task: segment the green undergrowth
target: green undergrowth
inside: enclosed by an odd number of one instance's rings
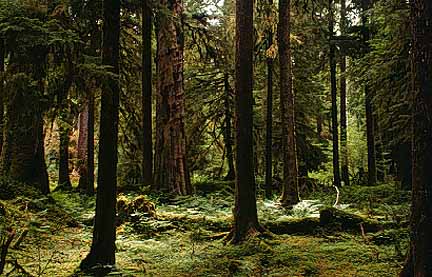
[[[320,211],[334,201],[332,192],[323,192],[310,196],[292,209],[286,209],[280,206],[276,197],[272,200],[258,199],[259,218],[262,224],[272,230],[281,230],[280,234],[265,239],[253,238],[241,245],[224,244],[224,239],[232,225],[232,210],[234,199],[229,189],[197,191],[193,196],[172,198],[162,195],[149,195],[142,198],[154,204],[156,214],[151,214],[134,210],[122,221],[118,223],[117,234],[117,274],[124,276],[396,276],[407,248],[408,230],[403,223],[408,212],[404,209],[399,224],[385,224],[396,222],[391,212],[386,218],[383,214],[391,209],[408,207],[408,198],[395,196],[396,191],[387,191],[388,185],[373,188],[343,188],[341,192],[341,209],[346,212],[353,213],[361,219],[382,223],[384,227],[376,232],[361,232],[360,226],[351,232],[340,228],[322,228],[319,217]],[[33,199],[22,197],[0,201],[1,226],[10,225],[19,232],[25,229],[31,230],[19,248],[10,251],[9,257],[16,260],[28,272],[35,276],[70,276],[75,272],[75,276],[85,276],[75,271],[89,250],[92,238],[92,219],[94,215],[95,199],[71,192],[54,192],[49,197]],[[373,212],[368,211],[368,199],[372,194],[385,200],[374,203]],[[118,196],[127,203],[131,203],[140,195],[134,192]],[[221,187],[230,186],[228,182],[220,182]],[[10,276],[23,276],[18,274]]]
[[[345,186],[340,189],[340,199],[339,204],[344,207],[349,211],[354,213],[363,215],[374,218],[379,218],[384,220],[403,221],[409,218],[410,192],[399,189],[395,183],[386,183],[373,186]],[[308,199],[318,199],[326,205],[331,205],[334,203],[336,194],[334,189],[330,188],[322,191],[318,191],[306,196]]]

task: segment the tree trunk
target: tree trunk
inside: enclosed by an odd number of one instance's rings
[[[115,224],[116,208],[117,164],[118,157],[117,154],[118,130],[119,110],[119,81],[111,78],[105,82],[101,99],[100,135],[99,148],[98,185],[96,203],[96,210],[92,244],[90,252],[87,256],[81,263],[80,267],[87,270],[97,265],[115,265],[115,250],[116,228]],[[104,18],[103,27],[102,60],[102,64],[112,66],[111,73],[119,74],[119,47],[120,25],[120,1],[104,0],[103,13]]]
[[[366,125],[368,156],[368,184],[372,185],[376,184],[377,179],[376,174],[376,161],[375,146],[374,123],[373,110],[372,101],[372,97],[373,97],[368,84],[366,84],[364,89],[365,93],[365,105],[366,121]],[[367,51],[369,51],[368,41],[370,40],[370,34],[369,27],[367,23],[368,19],[366,13],[370,6],[370,0],[362,0],[362,7],[363,13],[362,17],[363,33],[363,39],[366,46]]]
[[[319,140],[323,139],[322,135],[323,127],[323,116],[319,113],[316,118],[316,126],[317,136],[318,140]]]
[[[159,11],[158,34],[158,64],[157,68],[158,74],[158,89],[156,119],[157,126],[155,160],[155,179],[154,188],[157,190],[166,191],[181,195],[186,195],[192,192],[186,160],[186,142],[184,126],[184,113],[185,99],[183,87],[183,33],[181,19],[183,7],[181,1],[177,0],[162,0],[161,3],[162,10]]]
[[[263,230],[258,221],[256,202],[256,188],[254,172],[253,131],[253,63],[254,40],[253,35],[254,31],[253,26],[253,1],[243,0],[236,0],[236,29],[235,90],[236,140],[236,180],[235,191],[234,224],[233,229],[228,238],[233,243],[238,243],[247,238],[247,237]]]
[[[79,116],[79,127],[78,150],[78,158],[79,166],[78,164],[80,178],[79,179],[78,190],[85,193],[89,195],[94,195],[94,98],[92,89],[88,90],[89,95],[87,101],[84,105],[84,109]]]
[[[341,174],[342,180],[345,185],[349,185],[349,176],[348,159],[347,136],[347,99],[347,93],[346,70],[346,56],[342,53],[340,64],[341,77],[340,80],[340,128],[341,136],[340,134],[341,154]],[[346,12],[346,0],[341,0],[341,20],[340,18],[341,26],[341,33],[343,36],[346,32],[347,25]]]
[[[88,147],[87,149],[88,137],[88,128],[89,106],[87,102],[83,104],[83,109],[79,115],[79,124],[78,128],[79,130],[77,150],[78,166],[78,172],[80,176],[79,181],[78,187],[79,191],[84,191],[87,185],[88,179],[87,159],[88,153],[87,154]]]
[[[224,76],[225,108],[225,125],[224,140],[228,165],[228,172],[224,179],[230,181],[235,180],[234,155],[233,150],[232,127],[232,123],[231,100],[230,102],[231,96],[231,89],[229,83],[229,76],[226,72]]]
[[[339,147],[338,143],[339,139],[338,135],[337,100],[337,91],[336,68],[336,58],[335,51],[336,53],[335,45],[333,41],[334,31],[334,26],[333,1],[329,0],[329,21],[330,43],[330,51],[329,55],[330,65],[331,91],[331,97],[332,103],[331,107],[332,123],[332,131],[333,153],[333,183],[336,187],[340,187],[340,180],[339,157]]]
[[[273,133],[273,70],[273,57],[267,57],[267,96],[266,119],[266,135],[265,158],[265,195],[268,200],[272,195],[272,186],[273,182],[272,171],[272,149],[273,141],[272,143]],[[273,33],[271,27],[268,32],[267,45],[267,49],[271,49],[273,42]],[[269,11],[273,4],[273,0],[269,0]],[[270,17],[270,10],[268,14]]]
[[[142,102],[143,124],[143,157],[142,170],[143,184],[150,185],[153,183],[153,161],[152,114],[152,15],[152,8],[149,0],[143,1],[142,12],[142,38],[143,42],[142,65]]]
[[[411,58],[412,78],[414,105],[412,124],[412,152],[413,156],[412,175],[411,234],[410,248],[406,262],[401,274],[404,277],[409,277],[413,276],[420,277],[431,276],[432,272],[432,236],[430,235],[432,231],[432,172],[430,169],[432,162],[432,92],[432,27],[431,23],[432,13],[432,3],[426,0],[411,1],[412,46]]]
[[[88,172],[87,191],[88,193],[94,195],[94,189],[95,177],[94,173],[95,169],[94,162],[94,136],[95,130],[94,132],[95,118],[95,98],[94,93],[92,90],[89,95],[88,110],[88,126],[87,149],[87,172]]]
[[[2,174],[11,178],[34,186],[45,194],[49,193],[49,185],[44,156],[44,146],[43,123],[42,113],[40,105],[38,88],[32,84],[34,80],[21,73],[15,73],[19,76],[15,81],[8,84],[6,101],[5,136],[1,157],[1,166]]]
[[[69,140],[70,130],[69,126],[64,126],[68,123],[63,122],[59,122],[59,135],[60,139],[59,152],[59,173],[58,188],[68,190],[72,189],[72,185],[69,176]]]
[[[0,154],[2,150],[3,140],[3,136],[4,128],[3,130],[4,118],[4,81],[5,61],[5,44],[3,39],[0,39]]]
[[[298,176],[295,133],[295,123],[294,98],[292,76],[291,46],[290,41],[291,26],[290,19],[291,5],[290,0],[281,0],[279,3],[279,17],[278,36],[279,50],[280,72],[280,104],[282,128],[283,170],[283,179],[281,204],[287,206],[291,206],[299,202],[298,187]]]

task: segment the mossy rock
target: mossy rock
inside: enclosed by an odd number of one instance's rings
[[[135,215],[139,214],[141,216],[153,218],[157,217],[156,211],[155,204],[149,200],[143,195],[140,195],[130,201],[126,196],[120,196],[117,201],[117,212],[120,223],[127,221],[129,221],[135,217]]]
[[[361,232],[361,227],[366,232],[376,232],[384,229],[384,225],[381,223],[373,220],[367,219],[358,215],[352,214],[339,209],[332,207],[331,207],[320,210],[320,223],[321,227],[338,231],[350,231]]]
[[[320,227],[320,220],[317,218],[305,218],[301,219],[278,220],[273,222],[268,222],[264,224],[268,230],[275,234],[312,234],[318,231]]]
[[[324,230],[331,231],[354,232],[361,233],[361,227],[366,232],[377,232],[385,229],[396,228],[395,224],[386,223],[382,223],[372,220],[331,207],[320,210],[320,218],[312,218],[288,219],[264,222],[264,225],[267,229],[276,234],[315,234]]]

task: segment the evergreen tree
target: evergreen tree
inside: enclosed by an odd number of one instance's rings
[[[411,53],[412,87],[414,106],[412,117],[412,149],[413,153],[412,176],[411,233],[411,241],[407,259],[401,274],[402,277],[419,276],[431,276],[432,270],[432,238],[430,235],[432,231],[432,177],[430,166],[432,163],[432,123],[431,119],[432,113],[432,26],[430,22],[432,18],[432,2],[425,0],[415,1],[410,1],[411,7],[412,51]]]
[[[158,86],[157,91],[156,128],[155,169],[155,178],[154,187],[155,189],[182,195],[190,194],[192,190],[186,158],[186,143],[184,118],[185,98],[183,86],[183,65],[184,59],[183,54],[184,42],[182,21],[183,5],[180,0],[162,0],[160,3],[160,9],[158,13],[158,21],[157,40],[158,44],[157,59]]]
[[[296,147],[295,126],[294,95],[293,91],[291,49],[290,37],[291,31],[291,4],[290,0],[280,0],[279,5],[278,45],[279,52],[280,74],[280,106],[282,129],[283,173],[282,196],[281,203],[285,206],[291,206],[299,202],[298,185],[297,151]]]
[[[143,45],[142,60],[142,101],[143,123],[143,152],[142,175],[144,184],[153,184],[153,143],[152,120],[152,20],[153,15],[150,0],[143,1],[142,10],[142,41]]]
[[[236,37],[235,88],[236,142],[236,179],[235,192],[234,223],[233,230],[227,238],[231,240],[234,244],[242,241],[252,234],[264,231],[258,221],[256,201],[256,188],[254,172],[253,131],[253,96],[252,92],[253,86],[253,51],[254,47],[253,28],[253,2],[245,0],[236,0]]]
[[[117,164],[117,151],[118,131],[119,109],[119,82],[112,75],[104,82],[101,105],[99,151],[98,162],[99,160],[98,173],[98,186],[96,200],[96,209],[92,243],[90,252],[81,263],[81,269],[87,270],[92,268],[97,265],[115,265],[115,251],[116,229],[115,221],[116,213]],[[119,49],[120,27],[120,1],[103,0],[103,16],[104,20],[103,25],[102,60],[103,65],[109,66],[112,73],[118,76],[119,72]]]

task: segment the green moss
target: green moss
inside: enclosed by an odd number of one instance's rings
[[[358,226],[354,224],[357,231],[351,233],[324,227],[318,217],[304,217],[300,214],[282,208],[274,201],[258,201],[261,223],[276,234],[271,238],[254,238],[240,245],[226,245],[223,241],[224,235],[232,227],[232,210],[233,198],[224,193],[209,193],[205,195],[198,195],[186,197],[179,197],[169,201],[158,202],[157,197],[150,196],[156,207],[156,217],[133,216],[117,229],[117,273],[126,276],[327,276],[395,276],[402,262],[400,250],[406,246],[407,238],[406,230],[395,225],[385,225],[384,231],[374,234],[366,232],[365,236],[361,235]],[[17,228],[32,228],[21,249],[13,253],[28,271],[36,274],[39,264],[44,265],[48,263],[44,276],[69,276],[74,272],[83,256],[89,251],[92,237],[92,226],[67,227],[64,223],[64,219],[54,220],[61,215],[51,211],[53,206],[81,222],[92,217],[94,212],[95,199],[75,193],[56,192],[52,194],[52,200],[40,198],[33,200],[22,198],[0,202],[9,220]],[[362,211],[352,208],[342,213],[352,219],[360,219],[365,222],[377,220],[371,217],[352,215]],[[135,199],[138,195],[131,193],[123,196],[128,201]],[[316,208],[323,203],[317,200],[313,209],[307,215],[314,215]],[[387,222],[394,224],[391,217],[386,221],[382,217],[380,223]],[[37,261],[38,253],[42,255],[41,261]],[[55,262],[49,262],[51,256]]]

